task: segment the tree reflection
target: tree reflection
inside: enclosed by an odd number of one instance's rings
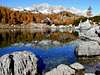
[[[45,34],[44,30],[43,32],[41,31],[36,32],[32,32],[28,30],[20,30],[22,29],[14,30],[15,31],[11,30],[5,29],[6,30],[0,29],[0,47],[10,46],[9,45],[11,44],[21,42],[29,42],[37,40],[38,41],[45,40],[46,39],[59,41],[65,43],[66,43],[73,40],[77,39],[79,37],[77,37],[72,34],[68,32],[56,32],[48,33],[48,37],[47,38],[47,34]]]

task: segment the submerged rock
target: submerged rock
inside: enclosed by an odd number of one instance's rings
[[[37,66],[36,62],[37,64],[37,59],[34,54],[33,54],[29,52],[24,51],[22,52],[16,52],[9,54],[3,55],[5,56],[0,57],[0,75],[35,75],[37,71]]]

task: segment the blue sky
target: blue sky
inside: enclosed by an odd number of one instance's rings
[[[91,6],[94,14],[96,14],[100,13],[100,6],[99,8],[100,4],[100,0],[0,0],[0,5],[4,6],[13,7],[28,7],[33,5],[31,4],[38,4],[43,3],[47,3],[51,5],[61,5],[68,8],[73,7],[77,8],[81,10],[85,10],[86,9],[90,6]]]

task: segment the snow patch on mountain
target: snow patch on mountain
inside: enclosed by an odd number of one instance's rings
[[[33,4],[32,7],[20,8],[22,7],[18,8],[12,8],[12,10],[19,11],[30,11],[34,13],[41,13],[46,14],[59,13],[65,11],[70,12],[74,14],[82,16],[86,15],[85,12],[86,14],[86,9],[85,11],[81,11],[81,10],[74,7],[68,8],[66,8],[60,5],[56,6],[52,6],[46,3],[41,3],[43,4]]]

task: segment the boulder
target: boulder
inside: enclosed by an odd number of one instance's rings
[[[66,65],[62,64],[58,66],[56,67],[58,68],[54,68],[54,69],[50,71],[45,73],[45,75],[75,75],[75,70]]]
[[[96,26],[96,27],[91,28],[87,30],[84,32],[80,32],[80,39],[86,38],[84,39],[87,40],[87,39],[91,41],[91,40],[94,41],[98,42],[100,45],[100,35],[99,37],[100,33],[100,26]]]
[[[79,24],[79,28],[83,30],[87,30],[87,29],[91,28],[91,25],[89,20],[87,19],[88,20],[84,22]]]
[[[74,63],[70,65],[72,69],[73,68],[76,70],[84,70],[85,69],[84,66],[79,63]]]
[[[5,56],[0,57],[0,75],[35,75],[37,71],[37,66],[36,62],[37,64],[37,59],[34,54],[33,54],[29,52],[24,51],[22,52],[16,52],[9,54],[3,55]]]
[[[75,69],[76,73],[76,75],[84,75],[85,67],[79,63],[76,62],[76,63],[71,64],[70,67],[74,69]]]
[[[100,44],[99,46],[98,42],[92,41],[80,41],[79,44],[79,46],[77,50],[78,56],[87,56],[100,55]]]

